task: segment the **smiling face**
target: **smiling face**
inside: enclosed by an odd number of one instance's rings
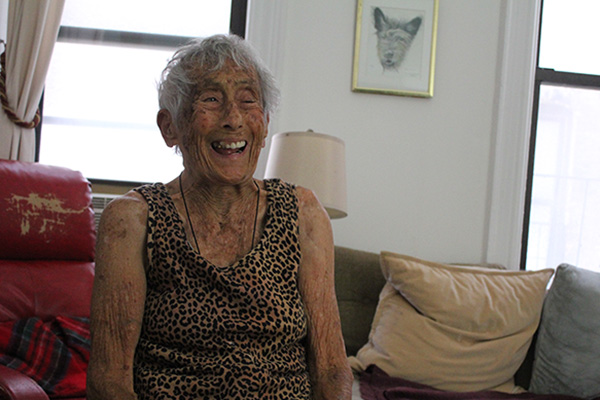
[[[170,147],[178,145],[181,151],[186,169],[194,174],[197,178],[214,183],[227,184],[238,184],[251,179],[256,167],[260,153],[265,144],[267,133],[268,118],[264,113],[258,77],[254,70],[247,70],[230,62],[221,69],[212,73],[201,75],[189,120],[176,124],[171,119],[171,115],[165,110],[159,111],[158,122],[165,141]]]

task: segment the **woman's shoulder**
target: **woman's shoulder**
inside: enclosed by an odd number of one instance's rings
[[[287,182],[277,178],[273,178],[271,179],[266,179],[258,184],[264,184],[267,189],[273,192],[278,192],[287,195],[293,194],[297,198],[298,204],[300,210],[307,209],[317,209],[322,208],[320,203],[317,197],[313,191],[305,187]]]
[[[259,185],[264,185],[268,190],[275,191],[291,193],[295,193],[298,198],[309,199],[312,193],[313,198],[315,194],[310,190],[303,187],[283,180],[278,178],[272,178],[268,179],[264,179],[263,181],[259,181]]]
[[[313,190],[306,188],[302,186],[296,186],[296,192],[300,206],[304,206],[315,207],[320,205],[319,201],[316,195]]]
[[[135,188],[126,194],[127,196],[131,193],[136,193],[142,196],[143,198],[148,199],[148,197],[153,197],[163,195],[171,191],[170,187],[174,184],[171,182],[165,185],[165,184],[158,182],[157,183],[147,184],[142,185]]]
[[[292,190],[296,187],[294,184],[287,182],[279,178],[269,178],[261,181],[257,179],[257,183],[262,187],[268,188],[272,190]]]
[[[138,221],[145,218],[147,215],[148,209],[148,205],[144,197],[139,192],[132,190],[123,195],[116,198],[111,201],[104,210],[102,214],[102,219],[107,220],[120,221],[127,224],[130,221]]]
[[[300,186],[296,186],[296,195],[298,199],[298,207],[300,220],[310,225],[315,225],[325,221],[329,224],[329,219],[326,211],[313,190]]]

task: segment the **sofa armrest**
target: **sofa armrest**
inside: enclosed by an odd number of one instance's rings
[[[0,364],[0,400],[49,400],[48,396],[38,384],[31,378],[17,371]]]

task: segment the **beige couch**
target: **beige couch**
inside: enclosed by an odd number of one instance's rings
[[[451,372],[437,381],[446,384],[460,375],[459,368],[452,369],[455,361],[468,369],[470,359],[479,362],[479,367],[458,379],[468,379],[491,366],[500,365],[499,360],[514,352],[513,363],[505,374],[515,391],[521,387],[535,394],[559,394],[588,399],[600,399],[600,273],[565,264],[542,271],[515,271],[434,263],[388,252],[376,253],[336,246],[335,251],[335,285],[347,353],[355,372],[369,363],[394,369],[393,361],[409,375],[415,370],[427,371],[445,363]],[[512,339],[504,337],[488,338],[479,325],[489,323],[511,324],[518,319],[530,321],[513,329],[507,336],[520,336],[522,348],[516,348]],[[455,327],[452,319],[466,320],[472,327]],[[447,349],[455,350],[456,358],[442,358]],[[481,349],[486,353],[487,361],[477,360]],[[414,381],[401,372],[391,375]],[[415,344],[415,338],[431,348]],[[485,280],[483,294],[479,284]],[[443,336],[456,336],[447,341]],[[386,336],[395,336],[389,342]],[[490,331],[498,332],[495,326]]]

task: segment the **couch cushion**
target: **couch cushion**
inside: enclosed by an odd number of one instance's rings
[[[0,259],[25,259],[94,261],[95,234],[94,215],[91,205],[91,191],[89,182],[78,172],[60,167],[14,161],[0,160],[0,220],[2,224],[0,231]]]
[[[445,390],[464,392],[495,389],[505,391],[515,391],[513,377],[525,357],[539,321],[545,290],[553,271],[549,269],[541,271],[515,271],[439,264],[383,251],[381,255],[381,267],[388,282],[382,291],[368,342],[351,361],[352,367],[360,371],[373,363],[389,374]]]
[[[94,275],[94,264],[90,262],[64,261],[34,261],[0,260],[0,322],[4,321],[15,320],[36,316],[40,317],[44,320],[48,320],[60,314],[82,317],[89,317],[91,297]]]
[[[586,398],[600,396],[600,274],[563,263],[557,269],[556,275],[545,301],[536,347],[530,390],[542,394],[564,394]]]

